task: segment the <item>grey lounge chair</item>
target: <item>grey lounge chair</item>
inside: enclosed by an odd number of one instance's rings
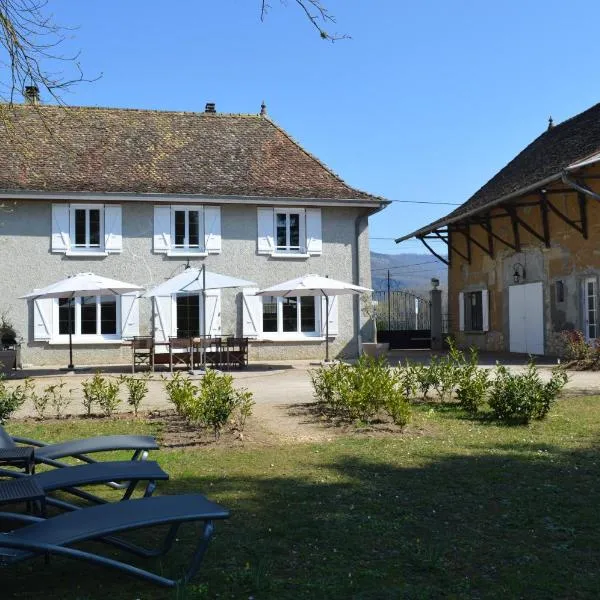
[[[124,494],[119,500],[128,500],[131,496],[140,482],[147,482],[144,492],[144,497],[150,497],[156,488],[156,481],[169,479],[168,474],[162,470],[155,461],[108,461],[89,464],[77,465],[66,468],[50,470],[32,475],[27,475],[18,471],[0,469],[0,475],[10,476],[15,480],[0,482],[0,498],[10,497],[13,488],[18,487],[20,479],[26,478],[35,482],[47,494],[46,503],[66,510],[75,510],[82,507],[47,495],[53,492],[63,491],[88,501],[94,504],[104,504],[107,500],[79,489],[81,486],[102,484],[117,481],[127,481]]]
[[[11,513],[0,513],[0,518],[29,524],[0,535],[0,566],[6,566],[38,556],[55,554],[82,560],[101,565],[107,566],[166,587],[174,587],[188,582],[198,570],[214,530],[214,520],[229,518],[229,511],[200,495],[178,495],[136,499],[112,504],[104,504],[66,513],[47,519]],[[157,550],[150,550],[128,543],[120,544],[121,548],[143,557],[161,556],[169,550],[175,540],[178,528],[183,522],[203,521],[203,529],[187,570],[180,579],[174,580],[126,563],[94,553],[73,548],[72,544],[92,540],[112,543],[111,536],[125,531],[167,524],[171,525],[164,541]]]
[[[65,467],[70,465],[57,459],[72,457],[87,463],[98,462],[86,455],[92,453],[120,450],[133,450],[131,460],[144,459],[147,455],[147,451],[159,449],[155,439],[149,436],[125,435],[98,436],[52,444],[17,436],[11,437],[1,425],[0,428],[0,448],[12,448],[20,444],[35,446],[34,455],[36,463],[41,463],[56,467]]]

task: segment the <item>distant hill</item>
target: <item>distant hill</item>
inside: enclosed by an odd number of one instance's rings
[[[441,290],[447,291],[447,266],[430,254],[407,253],[403,254],[386,254],[371,252],[372,286],[375,290],[387,290],[387,269],[390,270],[390,286],[392,290],[404,289],[420,295],[431,290],[431,278],[439,278]]]

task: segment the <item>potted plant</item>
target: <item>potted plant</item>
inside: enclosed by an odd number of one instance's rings
[[[0,316],[0,371],[9,371],[20,366],[20,348],[17,339],[17,334],[6,312],[2,312]]]
[[[371,356],[377,358],[381,356],[385,356],[389,350],[389,343],[378,343],[377,336],[377,319],[379,315],[379,306],[377,301],[369,294],[365,294],[361,299],[362,311],[371,321],[373,330],[373,342],[362,342],[362,350],[365,355]]]

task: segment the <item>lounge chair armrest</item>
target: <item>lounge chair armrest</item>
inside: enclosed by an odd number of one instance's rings
[[[0,512],[0,520],[21,521],[27,523],[33,523],[45,520],[43,518],[37,517],[30,515],[8,512]]]
[[[19,436],[11,436],[15,443],[19,443],[31,446],[41,447],[46,446],[49,444],[38,440],[34,440],[32,439]]]

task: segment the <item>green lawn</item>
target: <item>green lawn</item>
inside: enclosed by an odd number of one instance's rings
[[[459,412],[430,405],[417,407],[409,435],[381,438],[347,436],[325,444],[308,444],[231,450],[210,448],[162,451],[154,455],[173,478],[159,489],[163,493],[200,491],[233,510],[231,520],[217,524],[217,534],[195,584],[176,594],[104,569],[55,558],[47,567],[42,559],[3,572],[1,597],[59,599],[254,598],[258,599],[509,598],[597,598],[600,590],[600,397],[563,399],[544,421],[525,427],[510,427],[469,420]],[[54,429],[52,439],[90,434],[149,431],[143,423],[90,421]],[[192,531],[186,531],[164,568],[172,571],[186,558]],[[43,426],[13,424],[10,432],[50,437]]]

